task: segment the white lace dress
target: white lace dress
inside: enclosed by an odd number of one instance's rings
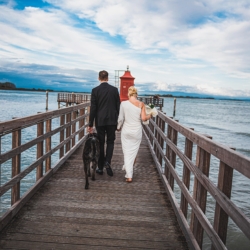
[[[133,167],[136,155],[137,155],[140,145],[142,137],[141,113],[141,108],[138,107],[133,104],[129,101],[123,101],[120,106],[120,110],[118,120],[118,128],[119,130],[121,126],[122,127],[121,134],[121,138],[122,148],[124,156],[124,164],[122,169],[126,171],[125,179],[126,178],[132,178],[133,176]]]

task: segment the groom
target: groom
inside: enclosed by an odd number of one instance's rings
[[[95,121],[95,124],[100,143],[100,155],[98,163],[98,169],[95,171],[99,174],[103,175],[103,168],[105,167],[108,175],[113,177],[113,172],[111,166],[111,161],[113,154],[114,145],[115,137],[115,133],[117,126],[118,114],[119,116],[120,100],[118,90],[117,88],[108,84],[108,72],[104,70],[99,72],[99,77],[100,85],[92,89],[91,98],[91,104],[89,120],[88,132],[93,134],[93,125]],[[105,136],[107,145],[106,150],[106,154],[104,149],[105,141]]]

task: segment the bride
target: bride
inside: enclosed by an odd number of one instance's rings
[[[136,99],[138,95],[137,90],[134,86],[130,86],[128,90],[128,94],[129,100],[121,102],[120,109],[118,120],[117,130],[120,131],[121,129],[121,138],[122,148],[124,156],[124,164],[122,169],[126,171],[125,177],[127,182],[132,182],[133,172],[133,167],[135,160],[136,156],[138,152],[142,137],[142,128],[141,121],[146,121],[150,119],[152,115],[146,115],[145,107],[144,103]]]

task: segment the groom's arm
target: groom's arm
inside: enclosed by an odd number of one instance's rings
[[[94,92],[92,89],[91,97],[91,101],[90,112],[89,119],[88,132],[90,132],[91,133],[93,129],[93,126],[96,115],[97,110],[96,97]]]
[[[117,97],[116,96],[117,99],[116,104],[116,108],[118,116],[119,116],[120,106],[120,98],[119,93],[117,88],[117,95],[116,93]]]

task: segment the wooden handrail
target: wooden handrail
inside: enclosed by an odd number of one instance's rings
[[[89,102],[91,99],[91,95],[89,94],[83,94],[65,93],[58,93],[57,100],[58,103],[64,102],[67,104],[81,104],[79,103]],[[147,97],[139,96],[138,99],[146,104],[153,104],[156,106],[154,107],[159,107],[161,111],[164,104],[164,98],[159,98]]]
[[[203,236],[203,231],[205,230],[212,243],[213,249],[226,249],[227,222],[229,216],[250,240],[250,220],[239,207],[238,208],[230,198],[232,183],[233,169],[237,170],[243,175],[249,178],[249,174],[250,158],[240,154],[231,149],[213,141],[211,138],[197,133],[192,129],[187,128],[172,119],[159,111],[158,118],[150,120],[149,126],[143,126],[145,135],[160,175],[183,231],[187,238],[191,249],[198,249],[202,248]],[[214,155],[219,161],[218,187],[209,178],[210,155]],[[214,208],[215,212],[213,226],[209,221],[205,214],[207,198],[206,193],[209,192],[216,202]],[[179,133],[186,138],[184,153],[177,145],[177,139]],[[179,204],[177,201],[174,192],[174,182],[178,185],[181,191],[181,200]],[[182,175],[176,171],[175,166],[176,165],[175,156],[178,156],[183,165],[178,167],[183,167]],[[192,193],[189,189],[190,185],[190,173],[194,174],[194,189]],[[194,149],[194,145],[197,145],[196,162],[192,162],[192,153]],[[190,224],[187,219],[188,203],[191,208],[191,219]],[[165,126],[161,125],[164,121]],[[162,170],[165,165],[165,171]],[[161,140],[165,140],[163,144]]]
[[[12,149],[5,152],[0,152],[0,164],[5,164],[7,161],[12,159],[12,166],[9,170],[12,174],[12,178],[4,183],[0,188],[0,198],[4,195],[8,196],[7,191],[11,190],[11,197],[7,198],[11,201],[11,207],[0,217],[0,230],[9,222],[18,211],[40,186],[48,180],[51,176],[81,144],[85,137],[86,128],[88,124],[87,119],[89,112],[90,102],[85,102],[85,103],[70,107],[38,114],[26,117],[0,123],[0,143],[3,137],[11,135],[12,137]],[[34,159],[29,166],[21,170],[21,165],[20,160],[26,153],[29,150],[33,147],[33,151],[35,146],[36,146],[37,159]],[[25,194],[21,195],[21,182],[25,176],[35,170],[35,182]],[[21,139],[22,131],[28,127],[38,128],[34,132],[33,139],[22,144],[21,143]],[[59,158],[57,162],[52,164],[52,156],[59,151]],[[60,135],[66,135],[63,139]],[[65,121],[65,116],[68,119]]]
[[[238,171],[242,174],[249,178],[250,178],[250,167],[249,169],[250,160],[249,158],[241,154],[234,150],[219,143],[213,141],[201,134],[197,133],[191,129],[187,128],[170,118],[159,112],[159,117],[166,123],[171,127],[188,139],[198,146],[202,148],[207,152],[213,155],[217,158],[222,161],[229,166]]]

